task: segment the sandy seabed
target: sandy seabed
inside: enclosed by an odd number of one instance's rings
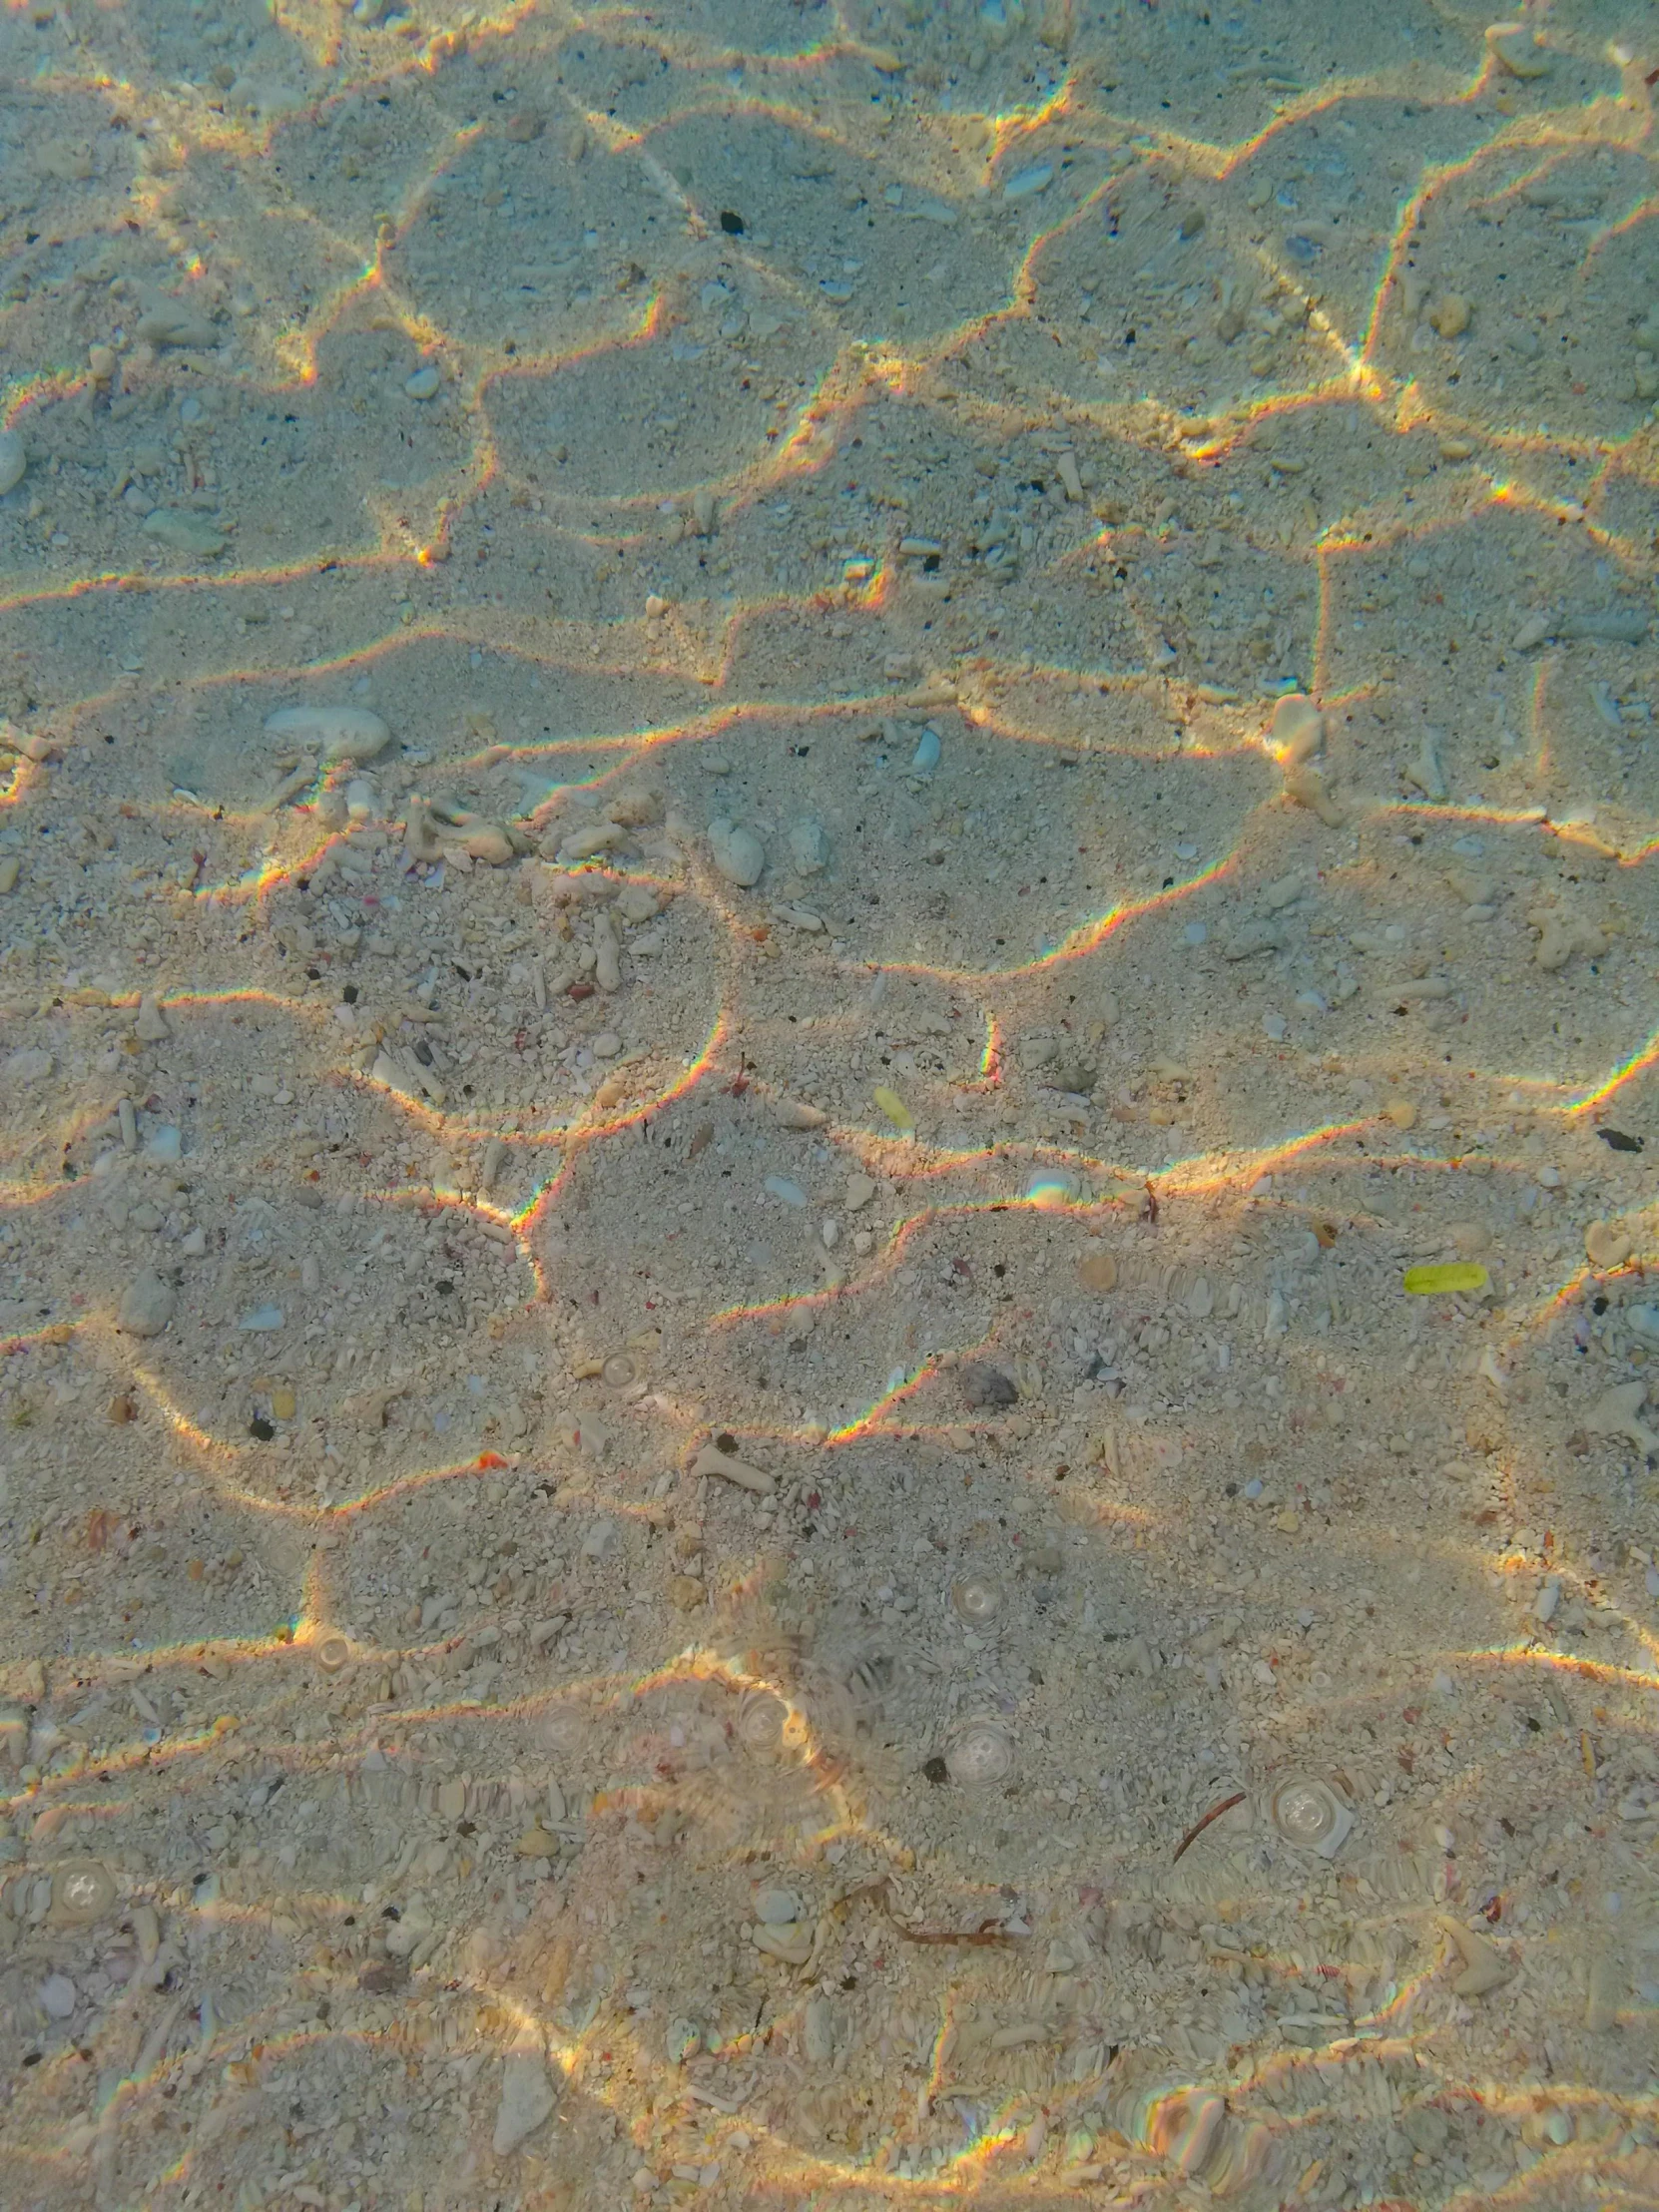
[[[1654,610],[1659,314],[1650,10],[1565,0],[1500,27],[1452,3],[683,0],[654,10],[34,0],[0,15],[0,2086],[8,2206],[432,2212],[672,2205],[864,2212],[949,2203],[1546,2211],[1659,2202],[1657,1292]]]

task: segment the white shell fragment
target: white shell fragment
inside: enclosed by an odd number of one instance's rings
[[[1300,1777],[1281,1782],[1273,1792],[1269,1808],[1272,1824],[1286,1841],[1328,1859],[1334,1858],[1354,1826],[1354,1814],[1326,1784],[1310,1778]]]
[[[281,709],[267,718],[264,729],[267,737],[282,743],[319,748],[324,765],[362,764],[378,756],[390,742],[391,731],[380,715],[364,707],[314,705]]]
[[[758,1494],[771,1495],[775,1485],[771,1475],[711,1442],[704,1446],[692,1464],[692,1475],[715,1475]]]

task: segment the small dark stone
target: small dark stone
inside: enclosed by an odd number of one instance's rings
[[[1015,1403],[1018,1397],[1017,1386],[1010,1379],[988,1364],[975,1362],[963,1366],[958,1373],[963,1401],[970,1407],[1005,1406]]]
[[[1613,1151],[1628,1153],[1638,1153],[1644,1149],[1645,1139],[1633,1136],[1619,1130],[1603,1127],[1596,1132]]]
[[[273,1423],[266,1417],[257,1415],[249,1423],[250,1432],[257,1440],[266,1441],[274,1440],[276,1429]]]
[[[948,1770],[943,1756],[935,1755],[926,1761],[921,1771],[926,1779],[934,1785],[944,1785],[948,1780]]]
[[[730,210],[722,212],[719,219],[721,229],[726,235],[735,237],[744,235],[746,227],[743,217]]]
[[[358,1988],[367,1994],[391,1994],[405,1985],[408,1978],[408,1970],[405,1960],[384,1955],[370,1960],[361,1969],[358,1978]]]

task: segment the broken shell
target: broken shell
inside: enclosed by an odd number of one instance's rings
[[[330,1674],[338,1673],[346,1665],[349,1658],[349,1647],[346,1637],[336,1633],[327,1635],[320,1639],[314,1648],[315,1662],[323,1672]]]
[[[1270,1802],[1270,1819],[1285,1841],[1332,1859],[1353,1828],[1353,1815],[1332,1790],[1319,1781],[1308,1778],[1296,1778],[1278,1785]]]
[[[612,1386],[621,1386],[632,1382],[636,1377],[635,1362],[627,1354],[615,1354],[605,1360],[602,1371],[603,1382]]]
[[[102,1918],[115,1902],[115,1883],[108,1870],[102,1863],[91,1860],[75,1860],[62,1863],[56,1870],[53,1882],[52,1909],[54,1919],[61,1925],[86,1926]]]
[[[1010,1774],[1014,1761],[1014,1748],[1010,1736],[996,1722],[974,1721],[965,1725],[952,1740],[944,1754],[945,1766],[951,1780],[964,1790],[993,1788]]]
[[[950,1598],[952,1609],[961,1620],[974,1627],[988,1623],[1000,1609],[1004,1598],[1001,1584],[987,1574],[971,1573],[955,1580],[951,1585]]]

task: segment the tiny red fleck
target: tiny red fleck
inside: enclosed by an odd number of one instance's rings
[[[476,1464],[479,1469],[504,1469],[507,1463],[504,1457],[493,1451],[485,1451],[479,1455]]]
[[[742,1097],[749,1087],[749,1078],[740,1074],[729,1087],[730,1095]]]
[[[822,1507],[822,1494],[815,1489],[808,1496],[807,1503],[809,1510],[817,1511]]]
[[[571,983],[568,994],[573,1000],[584,1000],[594,995],[595,986],[585,981],[578,980]]]

